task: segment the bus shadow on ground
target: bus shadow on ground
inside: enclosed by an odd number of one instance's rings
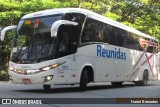
[[[42,86],[42,89],[32,89],[18,90],[13,90],[16,91],[20,92],[33,93],[45,93],[43,94],[52,93],[67,93],[82,92],[94,91],[99,90],[113,89],[128,88],[135,87],[139,87],[143,88],[144,87],[152,86],[155,84],[149,84],[146,86],[137,86],[134,84],[125,84],[121,86],[104,85],[98,85],[88,86],[86,90],[86,91],[79,90],[81,89],[77,86],[75,88],[73,85],[71,88],[68,84],[68,88],[66,84],[66,87],[62,87],[58,88],[60,87],[56,88],[58,87],[53,87],[49,90],[44,90]]]

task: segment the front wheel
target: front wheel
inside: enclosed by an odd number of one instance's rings
[[[51,85],[43,85],[44,90],[49,90],[51,87]]]
[[[80,89],[83,91],[85,91],[87,87],[88,79],[87,70],[83,70],[81,75],[80,84]]]

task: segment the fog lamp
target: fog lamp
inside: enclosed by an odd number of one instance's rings
[[[13,81],[12,80],[12,77],[10,76],[9,75],[9,80]]]
[[[44,82],[48,82],[48,81],[52,80],[53,76],[54,75],[47,75],[49,76],[45,76],[44,79],[45,77]]]

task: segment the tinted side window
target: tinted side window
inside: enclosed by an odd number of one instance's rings
[[[139,50],[139,39],[137,35],[133,34],[131,34],[133,39],[132,49]]]
[[[82,43],[87,42],[102,42],[103,36],[103,30],[102,32],[103,25],[99,22],[95,20],[88,18],[86,21],[84,29],[81,40]]]
[[[118,28],[117,31],[117,46],[119,46],[123,47],[124,45],[124,39],[126,35],[126,31],[123,30]]]
[[[117,28],[112,26],[112,28],[109,32],[109,37],[110,39],[109,44],[113,45],[117,45],[117,37],[118,33],[116,29]]]
[[[61,53],[65,53],[70,51],[71,50],[70,47],[70,39],[71,41],[70,37],[72,34],[72,32],[68,29],[63,29],[62,26],[58,33],[58,52]]]
[[[81,26],[81,28],[85,18],[85,15],[84,14],[76,13],[69,13],[65,14],[63,19],[66,20],[76,22],[80,25],[77,26]]]
[[[105,23],[92,19],[88,18],[86,21],[84,29],[81,40],[82,43],[87,42],[101,42],[108,43],[112,45],[123,47],[131,49],[143,51],[143,49],[140,43],[140,37],[137,35],[133,33],[126,31],[122,29]],[[147,52],[153,52],[153,46],[149,46],[147,50]]]
[[[111,39],[110,41],[111,37],[110,39],[110,33],[112,29],[112,26],[108,25],[109,24],[104,24],[103,31],[103,42],[106,43],[110,43]]]
[[[125,31],[122,30],[116,27],[112,26],[108,24],[106,24],[96,20],[88,18],[86,21],[84,29],[81,40],[82,43],[87,42],[102,42],[112,44],[110,45],[124,46],[124,41]]]
[[[78,44],[81,32],[85,17],[87,17],[83,14],[79,13],[66,13],[63,18],[65,20],[76,22],[78,23],[78,26],[75,26],[71,28],[73,33],[72,37],[71,38],[73,43],[74,41],[74,44]]]
[[[139,50],[140,46],[139,41],[139,37],[136,35],[132,33],[128,32],[127,33],[126,37],[124,41],[124,45],[127,49],[128,48],[136,50]]]

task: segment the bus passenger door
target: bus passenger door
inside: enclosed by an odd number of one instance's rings
[[[57,52],[58,50],[59,64],[62,66],[59,66],[58,73],[58,82],[63,84],[68,83],[74,83],[76,80],[76,57],[74,53],[74,49],[73,48],[75,47],[73,42],[75,42],[71,39],[73,39],[73,34],[72,30],[70,26],[61,26],[58,32],[58,45]]]

